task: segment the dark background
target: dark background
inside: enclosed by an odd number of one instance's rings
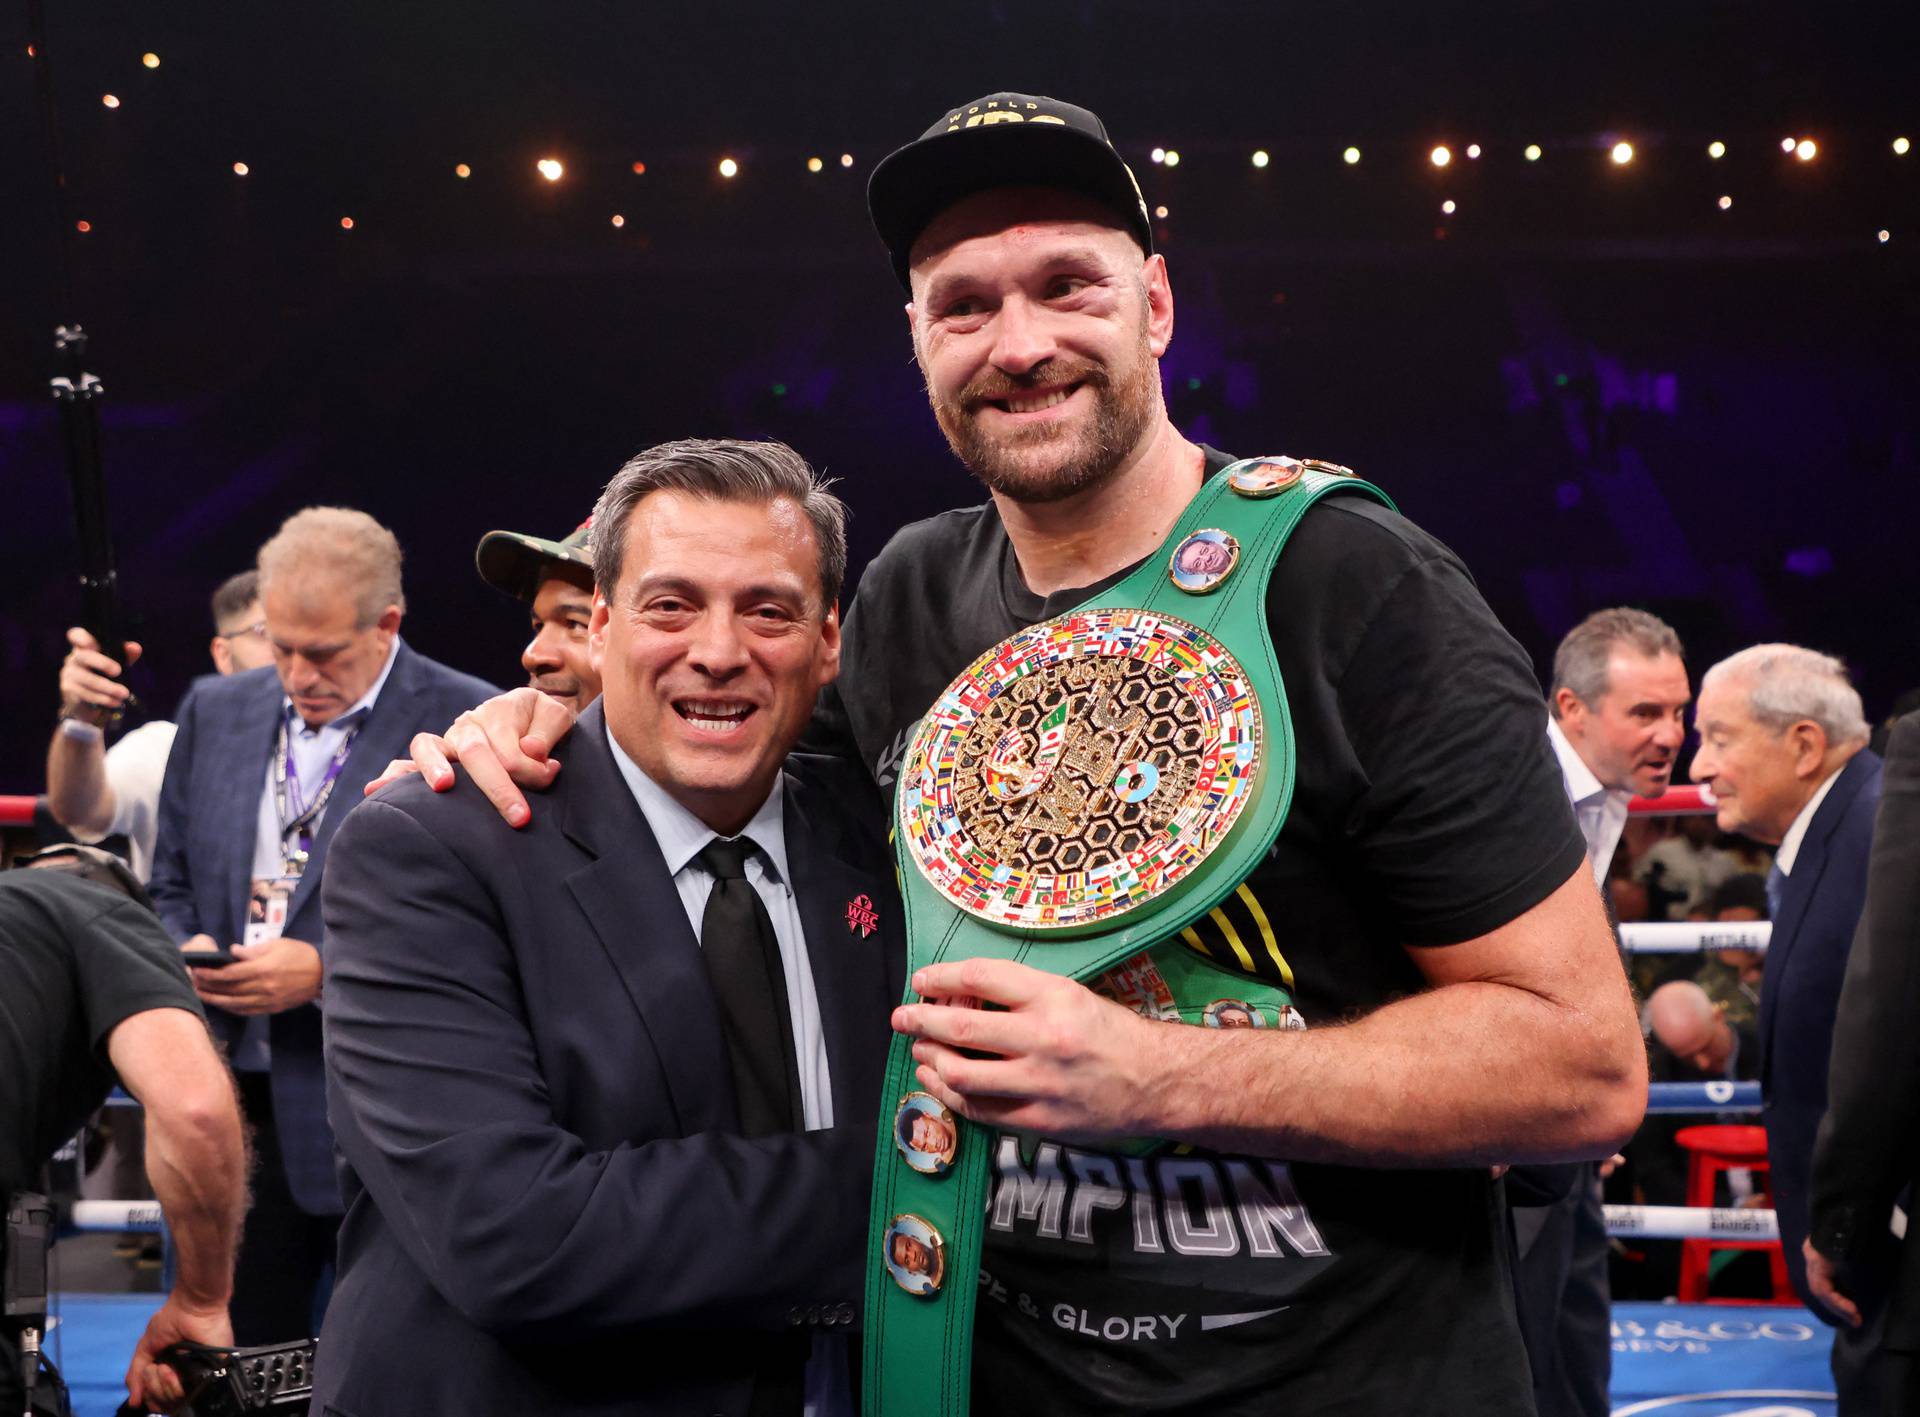
[[[408,552],[408,640],[432,656],[512,684],[525,618],[472,573],[472,544],[490,527],[563,534],[626,455],[665,437],[779,436],[845,481],[857,570],[901,521],[979,497],[938,438],[911,365],[899,292],[863,216],[864,177],[878,158],[964,100],[1000,88],[1052,93],[1100,111],[1156,207],[1179,313],[1165,378],[1176,423],[1230,451],[1325,457],[1356,466],[1464,556],[1503,620],[1544,669],[1556,637],[1592,607],[1633,601],[1675,621],[1697,670],[1746,642],[1784,637],[1845,655],[1876,717],[1920,676],[1913,570],[1920,513],[1920,152],[1895,157],[1894,136],[1920,137],[1920,8],[1910,3],[1265,5],[1111,3],[840,6],[447,3],[224,4],[107,0],[53,5],[49,42],[70,190],[58,219],[42,153],[23,0],[6,0],[0,42],[0,792],[38,789],[64,627],[77,615],[76,554],[60,429],[45,394],[52,325],[77,318],[93,332],[117,550],[129,613],[152,658],[135,683],[159,713],[207,666],[205,596],[299,505],[357,504],[395,528]],[[1816,162],[1782,155],[1782,136],[1813,136]],[[567,164],[557,186],[533,172],[548,154]],[[62,294],[57,233],[64,233],[73,291]],[[1606,160],[1619,137],[1637,146],[1628,168]],[[1425,156],[1436,141],[1456,151],[1445,172]]]

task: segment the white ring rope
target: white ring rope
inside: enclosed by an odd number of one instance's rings
[[[1772,1209],[1708,1208],[1673,1206],[1606,1205],[1605,1210],[1608,1235],[1656,1239],[1707,1239],[1764,1242],[1779,1240],[1776,1212]]]
[[[1771,922],[1640,922],[1622,923],[1618,927],[1621,948],[1630,954],[1696,953],[1718,949],[1743,949],[1765,952],[1770,939]]]

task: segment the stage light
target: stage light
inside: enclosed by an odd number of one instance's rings
[[[1165,219],[1169,213],[1168,207],[1164,205],[1160,205],[1155,208],[1155,216],[1160,219]]]
[[[840,164],[843,169],[850,169],[854,164],[854,158],[852,154],[848,153],[842,153],[840,157]]]
[[[643,161],[635,161],[631,166],[631,170],[634,175],[644,175],[647,170],[647,164]]]
[[[1792,153],[1795,149],[1798,141],[1793,137],[1789,136],[1781,140],[1781,150],[1786,153]]]
[[[1902,136],[1894,139],[1892,143],[1892,149],[1896,156],[1905,156],[1910,150],[1910,143],[1908,137]]]
[[[1623,166],[1632,162],[1635,155],[1634,149],[1631,143],[1625,141],[1621,141],[1614,144],[1610,153],[1611,160],[1617,165]]]
[[[1723,195],[1718,198],[1717,205],[1721,211],[1725,211],[1730,209],[1733,204],[1733,198],[1729,195]]]
[[[1441,209],[1444,214],[1449,215],[1454,214],[1457,208],[1455,200],[1449,199],[1442,203]]]
[[[1877,239],[1880,244],[1887,244],[1891,238],[1890,230],[1882,228],[1877,233]]]
[[[1270,164],[1270,155],[1264,150],[1256,150],[1251,157],[1252,165],[1257,169],[1264,169]]]
[[[1165,151],[1164,160],[1164,166],[1173,167],[1178,165],[1180,161],[1180,155],[1177,150],[1169,149]]]
[[[236,176],[244,177],[249,175],[250,169],[248,164],[244,162],[235,162],[232,166],[232,170]]]
[[[1543,156],[1543,151],[1539,144],[1529,144],[1524,151],[1524,157],[1529,162],[1537,162]]]
[[[1715,140],[1708,145],[1707,150],[1709,157],[1715,160],[1721,159],[1726,154],[1726,146],[1723,141]]]
[[[1439,144],[1433,148],[1430,154],[1430,162],[1437,167],[1445,167],[1452,161],[1452,154],[1448,147]]]
[[[1469,145],[1466,151],[1466,156],[1471,160],[1477,160],[1481,155],[1482,148],[1477,143]]]
[[[1356,165],[1361,161],[1362,155],[1361,150],[1356,146],[1348,146],[1343,153],[1343,161],[1348,165]]]
[[[536,164],[536,168],[539,174],[550,183],[556,183],[563,177],[565,169],[562,162],[554,158],[542,158]]]
[[[457,178],[466,179],[470,177],[472,169],[468,164],[463,162],[455,165],[454,172]]]
[[[1159,147],[1155,147],[1150,154],[1150,160],[1155,164],[1162,164],[1166,156],[1166,149]]]
[[[150,70],[160,67],[160,58],[155,52],[147,52],[142,55],[142,65]]]
[[[624,216],[616,213],[611,218],[611,225],[617,229],[624,227],[625,223]]]
[[[93,228],[89,220],[82,219],[76,222],[76,229],[79,233],[84,234],[90,233]]]
[[[1818,150],[1816,142],[1810,139],[1803,139],[1796,145],[1795,155],[1801,162],[1810,162],[1817,156]]]
[[[355,224],[354,219],[349,216],[343,216],[339,222],[341,229],[350,231],[354,229]]]
[[[718,172],[721,177],[728,179],[735,177],[739,170],[738,164],[732,157],[724,157],[718,164]]]
[[[102,102],[104,106],[110,109],[118,109],[121,105],[121,101],[117,96],[111,93],[103,94]]]
[[[824,170],[824,162],[819,156],[813,156],[808,158],[806,164],[807,170],[811,173],[818,173]]]

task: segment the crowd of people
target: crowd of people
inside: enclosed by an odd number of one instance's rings
[[[952,110],[875,171],[869,203],[901,285],[935,420],[990,500],[901,530],[842,609],[845,510],[798,453],[779,444],[687,439],[636,455],[568,537],[489,532],[476,567],[528,612],[527,685],[505,694],[408,646],[399,543],[369,515],[333,506],[299,510],[213,598],[213,666],[174,715],[108,742],[129,665],[74,629],[48,761],[48,806],[81,843],[123,838],[137,885],[58,875],[66,907],[16,910],[44,959],[89,958],[88,978],[177,949],[174,983],[77,999],[59,1057],[95,1051],[146,1101],[132,1027],[203,1015],[235,1083],[196,1091],[195,1137],[252,1176],[251,1193],[183,1183],[171,1115],[150,1109],[147,1169],[175,1227],[180,1277],[128,1370],[135,1402],[178,1397],[157,1353],[175,1339],[256,1346],[320,1335],[316,1411],[845,1413],[896,1388],[898,1354],[861,1348],[870,1252],[917,1302],[972,1306],[972,1362],[937,1410],[1233,1412],[1288,1410],[1605,1413],[1611,1283],[1602,1191],[1676,1204],[1685,1182],[1667,1118],[1641,1123],[1647,1080],[1760,1079],[1770,1167],[1728,1196],[1774,1206],[1796,1291],[1836,1327],[1834,1369],[1846,1414],[1913,1411],[1911,1250],[1887,1229],[1914,1160],[1886,1123],[1901,1094],[1861,1074],[1904,1065],[1888,998],[1910,1000],[1914,874],[1880,811],[1883,768],[1843,665],[1809,648],[1758,644],[1691,676],[1675,631],[1644,610],[1600,610],[1561,642],[1546,693],[1453,554],[1400,515],[1316,472],[1314,501],[1259,594],[1296,747],[1291,807],[1264,857],[1220,906],[1095,988],[1023,962],[937,959],[899,908],[883,807],[923,714],[982,650],[1123,583],[1203,496],[1291,497],[1305,465],[1275,457],[1258,483],[1167,420],[1157,366],[1173,335],[1173,291],[1135,182],[1092,113],[1039,96],[996,94]],[[987,1140],[990,1207],[979,1277],[943,1275],[937,1225],[868,1222],[874,1153],[938,1133],[943,1156]],[[1612,920],[1772,921],[1767,951],[1622,964]],[[0,1187],[28,1188],[35,1159],[112,1081],[98,1066],[48,1108]],[[1636,819],[1629,804],[1670,788],[1691,729],[1714,815]],[[1178,594],[1208,594],[1237,573],[1234,538],[1211,531],[1206,566],[1167,565]],[[1913,813],[1920,723],[1894,730],[1884,811]],[[1207,1027],[1162,1028],[1190,971],[1208,980]],[[912,1040],[908,1095],[882,1097],[892,1035]]]

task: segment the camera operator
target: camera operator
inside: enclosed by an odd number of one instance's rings
[[[232,1077],[216,1052],[176,947],[125,865],[96,847],[64,846],[34,857],[26,868],[0,874],[0,1150],[0,1192],[9,1197],[36,1185],[46,1159],[106,1097],[116,1080],[143,1105],[147,1121],[147,1170],[173,1235],[177,1265],[175,1284],[138,1343],[125,1376],[131,1403],[167,1406],[183,1398],[176,1374],[154,1361],[159,1351],[182,1339],[230,1347],[228,1311],[236,1246],[246,1202],[247,1154]],[[19,1320],[5,1320],[0,1351],[0,1414],[18,1413],[23,1405]]]

